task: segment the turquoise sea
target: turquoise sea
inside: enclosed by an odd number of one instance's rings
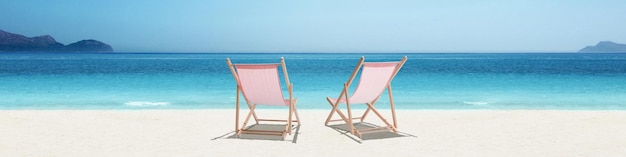
[[[294,96],[299,98],[298,109],[331,109],[324,97],[337,97],[361,55],[366,57],[366,61],[396,61],[407,55],[409,59],[392,83],[396,107],[400,109],[507,109],[626,110],[626,54],[550,53],[409,53],[405,54],[391,53],[86,53],[0,53],[0,109],[103,109],[108,110],[131,109],[197,109],[234,108],[236,85],[224,59],[229,58],[235,63],[279,62],[280,57],[284,56],[291,81],[294,85]],[[376,105],[380,108],[388,108],[388,97],[384,94]]]

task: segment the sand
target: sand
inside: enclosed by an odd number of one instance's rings
[[[24,157],[29,156],[63,157],[106,156],[152,157],[193,156],[327,156],[517,156],[598,156],[602,157],[626,155],[626,111],[535,110],[397,110],[400,134],[384,132],[367,135],[363,140],[334,127],[323,126],[328,110],[299,110],[303,125],[294,129],[295,133],[284,140],[273,136],[243,136],[239,138],[233,137],[234,123],[234,110],[218,110],[4,110],[0,111],[0,156]],[[279,115],[287,112],[286,110],[259,110],[259,115]],[[370,115],[367,121],[377,125],[383,124]]]

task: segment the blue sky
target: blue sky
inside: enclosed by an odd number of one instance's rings
[[[205,0],[112,0],[96,1],[74,0],[1,0],[0,11],[0,29],[28,36],[51,35],[59,42],[67,44],[84,39],[96,39],[112,45],[117,52],[573,52],[583,47],[607,40],[626,44],[626,1],[622,0],[481,0],[442,0],[438,1],[402,0],[369,1],[365,0],[316,0],[312,1],[236,0],[213,1]]]

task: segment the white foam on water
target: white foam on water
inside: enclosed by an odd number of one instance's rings
[[[490,104],[488,103],[490,102],[482,101],[463,101],[464,104],[472,105],[477,106],[482,106]]]
[[[159,106],[166,106],[170,104],[169,102],[159,102],[143,101],[131,101],[124,103],[124,104],[128,106],[140,107],[144,107]]]

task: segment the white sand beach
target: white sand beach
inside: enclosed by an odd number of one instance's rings
[[[148,157],[167,156],[307,156],[429,156],[567,156],[624,156],[626,152],[626,111],[533,110],[397,110],[400,134],[378,133],[368,135],[362,140],[332,127],[324,126],[323,122],[328,114],[328,110],[299,110],[303,126],[294,129],[295,133],[282,140],[276,137],[260,136],[244,136],[237,138],[233,137],[234,123],[234,110],[213,110],[0,110],[0,156],[45,156],[50,157],[117,156]],[[258,115],[279,114],[287,113],[282,110],[259,110]],[[378,125],[373,116],[366,120]]]

